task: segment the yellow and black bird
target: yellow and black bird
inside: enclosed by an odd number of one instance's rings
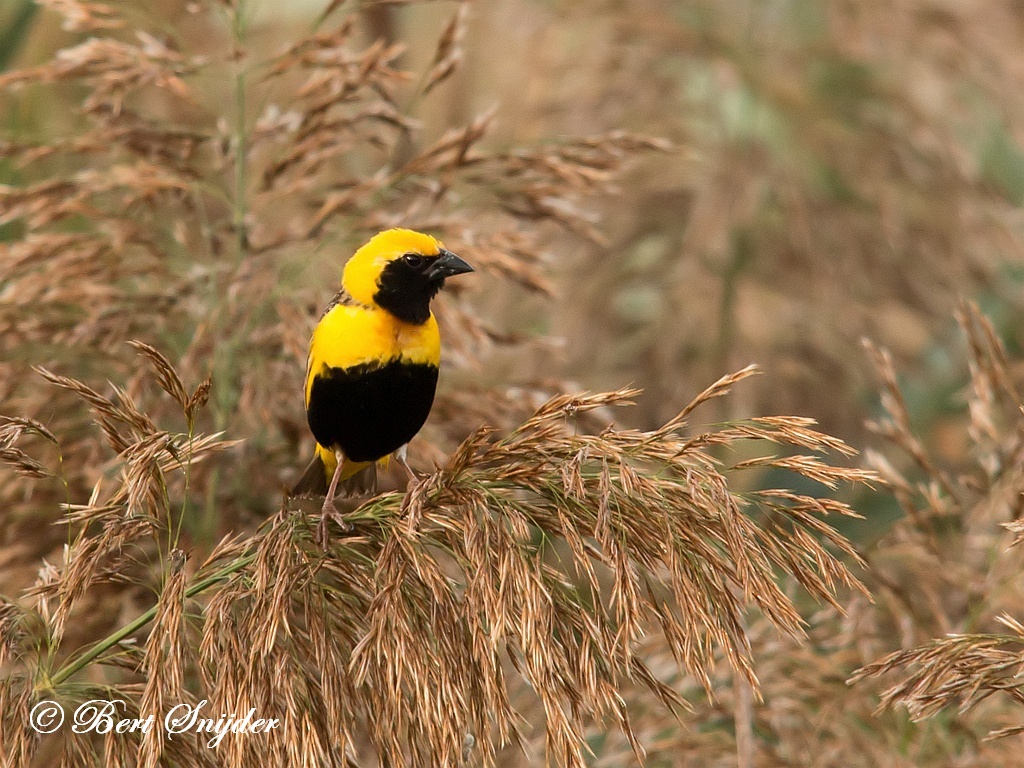
[[[392,229],[377,234],[351,257],[344,270],[341,288],[313,330],[307,363],[305,401],[308,424],[316,442],[315,457],[292,491],[292,495],[324,494],[323,521],[332,516],[342,524],[333,501],[340,481],[356,486],[359,472],[375,476],[376,462],[393,454],[413,478],[405,456],[406,445],[425,423],[434,399],[440,359],[440,333],[429,304],[448,278],[474,269],[431,236],[406,229]],[[325,535],[327,522],[322,523],[320,537]]]

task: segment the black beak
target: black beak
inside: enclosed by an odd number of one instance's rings
[[[425,275],[431,281],[442,280],[455,275],[472,272],[475,270],[465,261],[453,253],[442,248],[439,255]]]

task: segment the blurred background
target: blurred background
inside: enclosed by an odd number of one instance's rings
[[[812,613],[809,646],[750,625],[766,700],[752,705],[752,749],[734,720],[743,699],[723,676],[721,699],[696,701],[684,724],[651,713],[648,746],[656,765],[833,765],[1011,765],[1019,740],[983,741],[988,729],[1013,724],[1013,711],[993,699],[977,711],[914,725],[902,710],[873,716],[879,690],[843,682],[858,665],[945,632],[983,630],[1021,595],[1016,572],[1004,559],[1017,498],[1018,412],[980,423],[971,376],[984,366],[953,317],[962,299],[976,302],[1006,349],[1005,372],[1017,379],[1024,340],[1024,149],[1024,4],[1007,0],[491,0],[469,3],[287,2],[4,0],[0,19],[0,414],[36,418],[61,438],[60,448],[30,435],[19,447],[55,475],[32,482],[0,468],[0,591],[10,594],[34,582],[42,557],[60,557],[59,502],[84,503],[103,483],[114,453],[97,440],[87,407],[31,370],[39,365],[117,398],[108,381],[167,430],[187,429],[149,382],[130,338],[160,348],[192,388],[211,375],[213,392],[198,427],[242,442],[198,467],[188,492],[196,499],[187,534],[199,549],[274,512],[311,450],[300,397],[307,338],[350,253],[375,230],[399,224],[432,231],[481,270],[445,294],[439,309],[447,344],[438,405],[412,452],[414,465],[427,469],[479,425],[512,426],[552,392],[641,387],[639,405],[620,416],[631,427],[654,429],[720,376],[754,361],[767,373],[700,418],[706,423],[758,414],[808,415],[907,485],[903,495],[883,485],[847,498],[867,518],[842,528],[867,553],[876,605],[852,598],[847,614]],[[861,341],[889,350],[913,443],[888,441],[867,423],[884,417],[877,367]],[[627,753],[595,736],[595,765],[629,764]],[[117,617],[125,595],[97,595],[97,616]]]

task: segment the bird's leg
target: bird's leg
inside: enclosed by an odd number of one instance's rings
[[[352,530],[351,524],[346,521],[336,507],[334,501],[338,483],[340,479],[344,463],[344,455],[338,449],[335,453],[337,465],[323,503],[321,518],[317,536],[317,543],[326,548],[328,540],[328,532],[327,527],[329,518],[335,520],[343,531],[347,532]]]
[[[399,464],[405,469],[410,483],[418,482],[419,478],[409,465],[407,457],[408,448],[408,444],[405,444],[395,451],[394,455]]]

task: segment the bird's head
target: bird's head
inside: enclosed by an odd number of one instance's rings
[[[405,229],[390,229],[376,235],[357,251],[347,263],[343,275],[342,286],[357,302],[379,306],[405,322],[420,324],[429,319],[429,300],[439,291],[448,277],[473,271],[472,267],[456,255],[446,250],[440,241],[428,235]]]

